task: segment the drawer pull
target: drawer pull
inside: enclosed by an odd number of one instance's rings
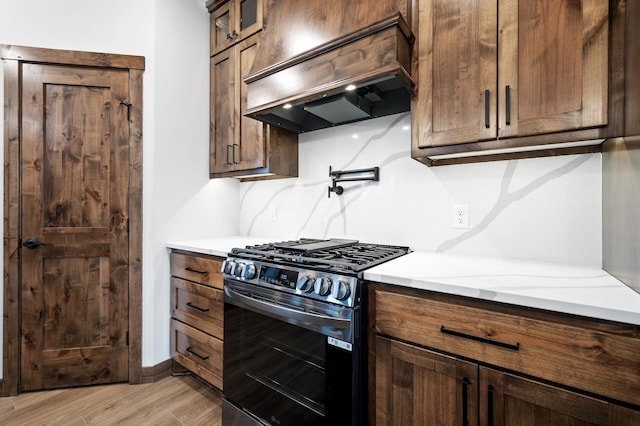
[[[190,353],[204,361],[205,360],[206,360],[210,357],[208,356],[203,356],[192,350],[192,347],[189,347],[185,350]]]
[[[487,410],[488,424],[489,426],[493,426],[494,423],[493,418],[493,405],[494,389],[493,385],[489,385],[487,390],[488,394]]]
[[[208,274],[208,271],[204,271],[195,269],[190,267],[185,267],[185,270],[191,272],[199,274],[204,275]]]
[[[515,345],[507,343],[496,341],[480,337],[471,335],[464,333],[452,330],[446,329],[443,324],[440,329],[441,333],[447,334],[468,339],[473,340],[480,342],[494,345],[500,347],[517,351],[519,350],[519,343],[516,343]]]
[[[463,408],[462,417],[462,422],[463,426],[469,426],[468,417],[468,385],[470,384],[470,380],[465,376],[462,381],[462,410]]]
[[[196,305],[192,304],[192,302],[187,302],[186,305],[187,306],[189,307],[197,310],[204,313],[205,312],[207,312],[211,309],[207,308],[202,308]]]

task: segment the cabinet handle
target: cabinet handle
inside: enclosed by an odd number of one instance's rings
[[[191,272],[199,274],[204,275],[208,274],[208,271],[204,271],[195,269],[191,267],[185,267],[185,270]]]
[[[226,163],[224,164],[232,164],[229,159],[230,159],[229,151],[231,147],[232,148],[233,148],[232,145],[227,145],[226,156]]]
[[[185,304],[189,307],[197,310],[204,313],[205,312],[207,312],[211,309],[207,308],[202,308],[196,305],[193,305],[192,302],[188,302]]]
[[[232,35],[229,33],[228,32],[226,36],[227,40],[232,40]]]
[[[505,105],[506,107],[505,122],[506,126],[511,124],[511,110],[510,91],[510,87],[508,84],[505,88],[505,96],[506,100]]]
[[[494,389],[493,385],[489,385],[487,391],[488,393],[487,410],[488,426],[493,426],[494,422],[493,421],[493,399]]]
[[[485,124],[485,128],[490,128],[490,92],[489,90],[485,90],[484,95],[484,112]]]
[[[232,157],[233,164],[238,164],[236,160],[236,147],[240,147],[239,146],[238,144],[233,144]]]
[[[232,39],[233,38],[237,38],[238,36],[238,32],[237,34],[236,30],[233,30],[231,34]]]
[[[506,343],[472,335],[452,330],[446,329],[444,325],[442,325],[440,330],[442,334],[447,334],[489,344],[500,347],[517,351],[519,350],[519,343],[513,344]]]
[[[204,357],[196,352],[192,350],[192,347],[189,347],[185,350],[190,353],[199,358],[203,360],[206,360],[210,357],[208,356],[204,356]]]
[[[468,378],[464,377],[462,381],[462,423],[463,426],[468,426],[469,422],[468,421],[468,385],[470,384],[470,380]]]

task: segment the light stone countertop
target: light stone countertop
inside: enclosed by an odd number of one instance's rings
[[[640,294],[636,292],[600,268],[466,255],[443,254],[417,251],[364,271],[365,280],[468,297],[601,319],[640,325]],[[273,242],[273,238],[261,238],[234,236],[228,237],[166,242],[168,248],[224,257],[235,247]]]
[[[600,268],[475,256],[444,254],[428,252],[414,252],[364,271],[364,279],[401,286],[475,298],[607,320],[640,325],[640,294]]]
[[[223,257],[227,257],[228,253],[234,248],[243,248],[248,245],[255,245],[273,242],[273,238],[260,238],[241,236],[224,237],[191,240],[171,241],[166,243],[167,248],[183,250],[201,254],[205,254]]]

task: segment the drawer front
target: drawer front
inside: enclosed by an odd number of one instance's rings
[[[557,322],[536,319],[504,312],[475,308],[466,304],[450,303],[410,294],[402,294],[377,288],[374,293],[374,304],[375,332],[475,360],[599,394],[634,404],[640,404],[640,342],[637,329],[631,326],[613,324],[607,325],[609,332],[562,323],[562,316]]]
[[[176,252],[171,252],[171,275],[191,281],[217,288],[222,289],[223,285],[223,278],[221,272],[221,268],[223,259],[212,257],[201,256]]]
[[[223,292],[220,290],[178,278],[171,277],[171,295],[172,317],[213,336],[223,340],[223,319],[224,315]]]
[[[174,360],[188,369],[203,379],[222,390],[223,345],[222,341],[172,318],[171,323],[171,355]]]

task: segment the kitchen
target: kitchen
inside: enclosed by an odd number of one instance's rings
[[[144,76],[143,250],[142,329],[142,367],[152,367],[169,360],[169,260],[166,242],[241,235],[274,240],[311,236],[356,238],[362,241],[406,245],[414,250],[531,260],[600,268],[602,261],[603,155],[598,153],[428,168],[411,159],[410,114],[402,114],[300,135],[299,145],[299,178],[241,183],[233,179],[208,179],[209,41],[209,14],[200,0],[179,3],[167,1],[111,2],[106,7],[71,1],[60,3],[41,2],[36,6],[4,1],[0,40],[5,44],[143,55],[147,61]],[[381,166],[380,182],[360,185],[344,184],[345,194],[327,196],[329,166],[336,171]],[[452,205],[469,205],[469,229],[452,228]]]

